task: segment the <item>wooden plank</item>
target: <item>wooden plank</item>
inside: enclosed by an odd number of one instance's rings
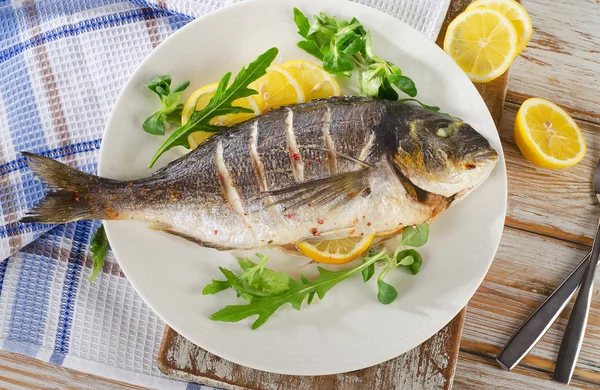
[[[586,139],[588,148],[585,158],[576,166],[561,170],[550,170],[536,167],[524,158],[516,146],[513,127],[518,105],[507,103],[499,130],[507,163],[508,179],[508,209],[506,225],[585,244],[591,245],[600,209],[591,189],[591,179],[600,154],[600,126],[588,122],[578,121]]]
[[[375,366],[345,374],[321,376],[296,376],[275,374],[251,369],[222,359],[191,343],[170,328],[166,328],[165,334],[158,362],[159,368],[165,373],[184,380],[201,382],[228,389],[244,388],[277,390],[322,389],[395,389],[399,390],[410,389],[450,389],[456,363],[456,354],[452,351],[457,351],[460,340],[460,330],[465,316],[462,311],[448,326],[418,347],[396,358]]]
[[[453,388],[454,390],[473,389],[485,389],[504,390],[527,389],[564,390],[575,388],[578,389],[596,389],[600,388],[598,384],[591,383],[576,379],[573,380],[569,386],[555,382],[551,378],[551,373],[539,371],[527,368],[519,367],[510,372],[501,369],[492,359],[476,355],[461,351]]]
[[[587,247],[511,228],[506,228],[496,257],[484,281],[469,303],[461,344],[461,350],[487,354],[491,357],[495,356],[507,340],[521,324],[566,277],[587,252]],[[574,377],[600,383],[600,300],[596,299],[592,301],[587,331]],[[530,367],[550,372],[554,369],[555,360],[572,304],[567,309],[521,364]],[[594,296],[600,295],[600,285],[595,284]]]
[[[0,351],[0,388],[5,389],[17,390],[42,389],[66,389],[89,390],[144,390],[145,388],[84,373],[45,362],[23,355],[4,351]]]
[[[600,7],[597,1],[555,0],[522,0],[524,7],[529,11],[534,29],[532,37],[527,47],[511,66],[508,99],[519,104],[525,99],[532,96],[545,97],[566,108],[578,118],[600,122],[600,106],[598,102],[598,87],[600,79]]]

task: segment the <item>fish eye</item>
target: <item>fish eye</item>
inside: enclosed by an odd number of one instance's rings
[[[452,136],[458,132],[459,130],[464,128],[465,126],[463,122],[447,121],[442,122],[441,120],[438,124],[438,128],[436,132],[436,135],[441,138],[447,138]]]

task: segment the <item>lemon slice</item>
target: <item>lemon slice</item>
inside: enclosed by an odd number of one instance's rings
[[[540,98],[532,98],[525,101],[521,106],[517,114],[514,127],[514,133],[517,145],[527,159],[538,166],[551,169],[564,168],[577,164],[584,156],[586,152],[586,143],[581,131],[570,115],[557,105],[547,100]]]
[[[266,74],[249,85],[249,88],[259,91],[257,95],[252,95],[262,113],[278,107],[293,104],[305,102],[305,97],[302,89],[298,82],[286,69],[279,65],[271,65],[267,70]]]
[[[518,36],[515,28],[507,17],[496,11],[485,8],[475,8],[464,12],[455,18],[448,27],[444,43],[444,51],[451,56],[472,81],[479,82],[488,82],[502,75],[508,68],[518,53]]]
[[[532,23],[528,13],[522,5],[513,0],[478,0],[468,5],[467,10],[483,7],[497,11],[507,17],[515,28],[518,36],[518,51],[519,53],[527,46],[532,34]]]
[[[302,88],[306,102],[318,98],[325,98],[333,96],[339,96],[341,92],[340,88],[334,77],[320,66],[311,62],[303,60],[293,60],[282,65],[296,80]]]
[[[358,257],[367,250],[373,241],[374,235],[364,235],[366,236],[349,237],[332,240],[309,240],[297,243],[296,245],[299,251],[306,256],[317,262],[331,264],[343,264],[351,261]]]
[[[181,123],[184,124],[188,121],[195,109],[200,110],[207,106],[211,98],[213,97],[218,86],[218,83],[214,83],[195,90],[185,104],[182,113]],[[260,113],[258,106],[254,100],[246,97],[235,100],[232,105],[253,109],[254,113],[250,113],[230,114],[221,116],[214,118],[210,121],[211,124],[225,126],[231,126],[249,119]],[[191,134],[188,138],[191,149],[194,149],[214,133],[200,131]]]

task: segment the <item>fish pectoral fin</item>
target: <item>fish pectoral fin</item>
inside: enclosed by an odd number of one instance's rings
[[[332,208],[340,207],[355,197],[369,190],[368,178],[372,168],[364,168],[357,170],[333,175],[329,177],[298,183],[294,185],[276,190],[263,192],[264,196],[282,197],[266,207],[269,207],[280,204],[284,205],[288,209],[297,207],[303,204],[310,204],[317,207],[330,204]]]
[[[226,250],[231,250],[235,248],[227,247],[223,246],[212,243],[206,242],[201,240],[196,237],[177,231],[172,225],[165,223],[159,222],[148,225],[148,227],[153,230],[159,231],[173,235],[194,243],[203,247],[212,248],[223,251]]]

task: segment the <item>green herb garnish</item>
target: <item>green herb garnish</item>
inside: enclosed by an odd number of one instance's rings
[[[298,9],[294,8],[294,20],[298,28],[298,33],[305,39],[296,44],[302,49],[322,60],[324,69],[330,73],[349,77],[356,68],[358,72],[359,87],[362,95],[393,100],[398,100],[398,94],[393,86],[413,99],[417,94],[417,89],[413,80],[403,74],[400,68],[374,54],[372,47],[370,34],[357,19],[353,18],[349,21],[339,20],[322,13],[313,16],[312,22]]]
[[[189,80],[180,84],[172,90],[170,89],[171,81],[171,76],[163,75],[153,79],[145,86],[158,95],[162,105],[162,109],[157,111],[151,116],[145,120],[142,126],[147,133],[154,135],[165,135],[165,120],[179,126],[183,104],[178,103],[183,92],[189,85]]]
[[[278,54],[278,48],[271,48],[261,55],[252,63],[247,68],[243,68],[237,75],[232,83],[228,86],[231,76],[231,72],[226,73],[220,81],[214,95],[205,108],[193,112],[188,122],[174,131],[158,150],[148,165],[150,169],[159,157],[168,150],[176,146],[182,146],[190,149],[188,137],[191,133],[198,131],[213,132],[222,131],[228,127],[209,124],[214,117],[230,114],[247,113],[253,113],[252,109],[231,105],[235,100],[252,95],[257,94],[255,90],[248,88],[249,84],[266,74],[266,70]]]
[[[101,225],[95,233],[93,237],[91,242],[90,249],[94,263],[93,264],[93,269],[88,281],[91,282],[96,278],[101,271],[103,267],[108,249],[108,239],[105,232],[103,224]]]
[[[297,310],[301,309],[302,303],[306,298],[309,305],[316,294],[321,300],[329,290],[342,281],[360,273],[366,283],[374,275],[376,262],[386,264],[377,279],[378,292],[377,297],[381,303],[388,304],[394,301],[398,295],[396,288],[387,283],[382,279],[394,268],[401,265],[413,274],[418,273],[422,260],[420,255],[413,248],[401,251],[400,247],[391,258],[385,249],[381,252],[370,251],[361,264],[352,269],[341,271],[330,271],[318,266],[319,277],[313,281],[308,280],[304,275],[300,275],[300,281],[294,279],[282,272],[275,272],[265,267],[268,258],[257,253],[260,260],[258,264],[245,258],[238,261],[242,274],[238,277],[231,271],[223,267],[219,268],[227,280],[214,280],[203,289],[203,294],[214,294],[232,287],[238,296],[249,302],[243,305],[229,305],[210,316],[211,320],[229,322],[237,322],[253,315],[259,315],[252,325],[252,329],[256,329],[262,325],[282,306],[287,303]],[[420,246],[427,241],[429,229],[425,223],[416,227],[407,227],[404,231],[401,245]],[[419,267],[409,268],[417,263],[417,258],[419,262]]]
[[[372,48],[371,35],[357,19],[353,18],[349,21],[339,20],[322,13],[313,16],[312,22],[298,9],[294,8],[294,21],[298,29],[298,34],[305,39],[298,42],[297,46],[312,55],[320,59],[323,63],[323,68],[331,74],[350,77],[355,68],[358,72],[358,81],[361,95],[405,102],[414,102],[429,110],[448,116],[451,116],[441,112],[439,107],[427,105],[416,99],[418,90],[413,80],[402,73],[401,69],[392,63],[384,60],[375,54]],[[401,91],[410,97],[400,99],[397,90]]]

